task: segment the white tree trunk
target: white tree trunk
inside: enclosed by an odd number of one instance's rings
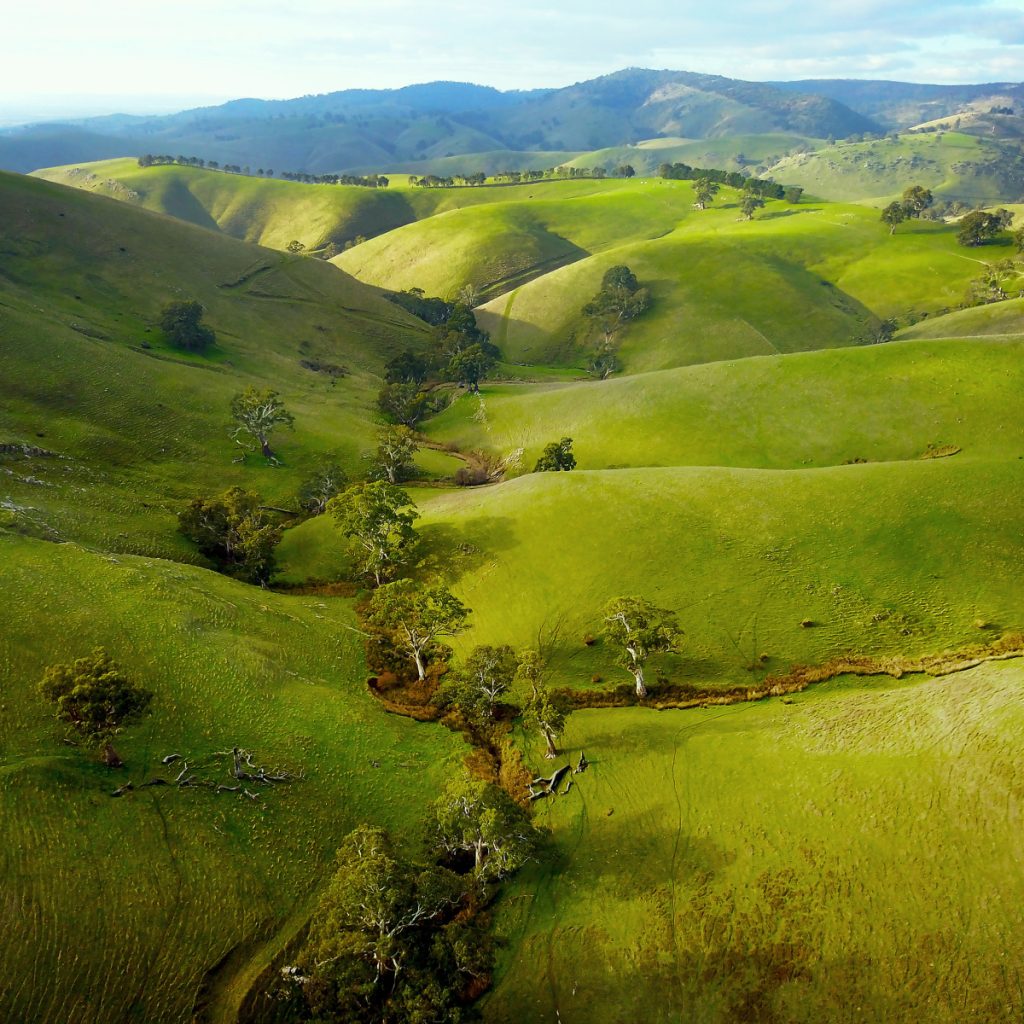
[[[414,649],[413,652],[414,659],[417,667],[419,680],[421,681],[425,679],[425,667],[421,651],[418,649]]]
[[[648,695],[644,680],[644,673],[642,665],[635,665],[632,670],[636,683],[636,693],[638,698],[643,699]]]

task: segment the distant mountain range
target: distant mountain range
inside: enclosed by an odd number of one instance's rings
[[[221,105],[154,117],[120,115],[18,127],[0,132],[0,168],[25,172],[41,167],[149,152],[191,156],[246,166],[315,173],[396,169],[411,163],[482,152],[576,154],[661,137],[704,139],[778,132],[813,138],[841,137],[908,126],[972,108],[1024,103],[1022,84],[944,86],[872,81],[751,82],[688,72],[630,69],[564,88],[509,92],[465,83],[438,82],[392,90],[351,90],[287,100],[237,99]]]

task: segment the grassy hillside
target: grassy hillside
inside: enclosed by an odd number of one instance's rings
[[[402,346],[422,344],[423,325],[365,286],[323,263],[254,247],[106,199],[32,179],[5,175],[0,180],[0,214],[8,226],[0,272],[0,366],[5,400],[0,411],[0,443],[32,444],[62,457],[23,461],[8,482],[15,503],[43,510],[59,533],[125,551],[179,550],[170,533],[169,509],[190,494],[236,483],[255,487],[276,503],[288,502],[317,455],[335,451],[353,471],[362,471],[361,452],[370,446],[374,424],[369,416],[384,361]],[[237,449],[228,434],[230,398],[250,384],[277,388],[296,418],[296,430],[283,432],[277,445],[284,466],[272,469],[253,457],[246,466],[231,463]],[[155,325],[164,302],[182,298],[201,300],[219,340],[209,355],[195,357],[172,348]],[[302,361],[345,367],[349,375],[339,379],[304,367]],[[74,497],[85,486],[92,495],[87,504]]]
[[[1024,336],[1024,300],[1018,298],[996,303],[955,311],[944,316],[928,319],[906,328],[899,333],[899,337],[905,340],[935,338],[1001,338],[1014,339]]]
[[[878,204],[897,198],[908,185],[919,184],[931,189],[941,198],[985,205],[1020,200],[1024,193],[1024,158],[1018,145],[954,132],[939,132],[932,134],[914,134],[861,143],[840,143],[814,152],[785,158],[772,168],[776,180],[803,186],[816,195],[839,201],[868,201]]]
[[[775,469],[833,466],[855,459],[882,462],[916,459],[932,446],[956,444],[969,459],[997,456],[1015,445],[1024,454],[1024,427],[1007,414],[1024,385],[1021,342],[979,341],[921,342],[799,354],[782,358],[754,358],[597,381],[563,384],[485,386],[480,396],[464,395],[430,423],[430,436],[464,450],[482,449],[501,456],[522,447],[524,469],[531,469],[545,443],[564,435],[573,436],[578,464],[583,469],[686,465],[730,466]],[[934,325],[963,318],[963,313],[936,320]],[[973,323],[964,333],[983,334]],[[985,326],[1008,326],[996,319]]]
[[[579,244],[598,255],[541,277],[482,306],[479,318],[510,361],[532,362],[562,359],[581,366],[581,353],[566,343],[580,322],[579,309],[598,289],[603,272],[612,264],[628,264],[652,293],[652,310],[621,332],[621,357],[629,373],[709,361],[862,343],[874,339],[878,319],[916,310],[938,310],[961,301],[967,282],[978,274],[979,265],[963,257],[950,227],[917,221],[891,238],[875,212],[850,205],[773,203],[752,223],[739,220],[730,189],[723,192],[720,204],[705,212],[691,210],[692,192],[687,182],[640,182],[605,205],[626,215],[642,201],[660,205],[664,234],[651,233],[646,240],[628,241],[611,228],[600,250],[589,238]],[[362,275],[353,255],[343,265]]]
[[[269,961],[271,939],[297,931],[345,833],[361,821],[377,822],[412,840],[418,830],[421,810],[464,745],[444,729],[383,715],[365,690],[361,648],[346,601],[282,597],[227,580],[207,571],[146,558],[94,554],[75,546],[28,539],[0,530],[0,555],[4,566],[0,623],[0,819],[5,837],[0,862],[10,913],[0,945],[0,964],[8,981],[0,998],[3,1019],[91,1024],[101,1021],[188,1021],[197,998],[211,1004],[208,1020],[231,1021],[257,972]],[[152,715],[117,744],[129,768],[112,774],[88,751],[62,745],[63,733],[34,690],[46,664],[79,656],[101,643],[135,679],[155,692]],[[129,780],[138,785],[157,775],[173,779],[181,768],[163,769],[159,759],[180,752],[201,777],[230,784],[224,757],[211,756],[237,745],[254,752],[257,764],[286,766],[304,779],[260,793],[257,800],[202,789],[146,788],[111,800],[111,790]]]
[[[785,702],[670,713],[636,710],[578,712],[565,738],[566,760],[575,763],[581,748],[592,764],[567,796],[541,802],[537,817],[554,830],[554,855],[519,876],[497,919],[497,933],[508,943],[484,1017],[495,1024],[557,1018],[608,1024],[628,1019],[666,1024],[683,1019],[718,1024],[740,1020],[816,1022],[1010,1022],[1020,1018],[1022,938],[1018,906],[1024,895],[1016,838],[1021,806],[1022,670],[1003,663],[940,679],[877,683],[841,679]]]

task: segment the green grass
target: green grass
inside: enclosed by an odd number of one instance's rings
[[[1018,339],[1024,336],[1024,299],[1018,298],[952,312],[944,316],[924,320],[899,332],[899,339],[906,340],[941,338]]]
[[[502,456],[522,447],[524,471],[531,469],[545,444],[566,435],[573,437],[578,465],[584,469],[696,465],[786,469],[840,465],[857,458],[874,462],[916,459],[930,447],[954,443],[963,449],[962,459],[997,457],[1008,450],[1024,454],[1023,426],[1008,413],[1022,389],[1022,346],[1018,341],[912,342],[750,359],[572,384],[486,385],[480,395],[463,394],[429,424],[431,436],[464,450],[483,449]],[[951,316],[925,322],[940,332]],[[1001,319],[988,322],[994,328],[1009,326]],[[968,330],[982,334],[975,317]]]
[[[676,611],[685,635],[680,654],[657,660],[649,675],[715,688],[757,683],[767,674],[845,654],[918,655],[979,642],[1023,626],[1019,300],[942,316],[995,250],[964,253],[949,226],[914,222],[890,238],[876,211],[857,205],[772,203],[754,223],[740,222],[729,190],[709,212],[694,211],[687,182],[583,181],[425,193],[315,187],[121,163],[78,182],[131,199],[107,177],[140,194],[126,203],[36,180],[0,175],[0,382],[0,443],[35,444],[60,456],[0,454],[0,813],[6,837],[0,865],[16,913],[0,943],[1,1015],[14,1020],[185,1022],[208,986],[206,1020],[232,1021],[254,978],[300,928],[342,836],[359,820],[385,824],[411,846],[438,781],[466,748],[447,731],[383,714],[369,697],[351,600],[265,592],[210,573],[175,530],[174,514],[189,495],[243,483],[283,505],[318,455],[335,451],[357,476],[374,432],[373,400],[384,361],[402,347],[426,344],[426,330],[371,286],[491,289],[480,316],[506,357],[500,372],[534,382],[490,384],[424,425],[434,440],[503,455],[520,448],[528,470],[543,443],[572,434],[581,468],[468,490],[433,486],[460,464],[440,449],[420,453],[421,575],[440,572],[474,612],[455,654],[481,642],[546,648],[555,684],[600,688],[630,680],[598,636],[606,600],[635,593]],[[564,744],[594,762],[569,796],[535,808],[552,830],[552,853],[517,879],[496,912],[501,956],[485,1019],[770,1021],[1019,1019],[1017,822],[1021,668],[1014,662],[923,684],[838,680],[782,702],[691,712],[591,711],[574,716]],[[208,754],[241,743],[263,760],[304,769],[306,780],[251,801],[158,787],[111,800],[110,775],[84,751],[67,747],[34,690],[43,667],[100,643],[156,694],[153,717],[122,739],[131,779],[144,781],[164,753]],[[568,380],[581,357],[567,339],[607,265],[628,263],[653,293],[652,311],[620,336],[625,375],[602,382]],[[248,383],[280,389],[297,423],[276,440],[284,465],[234,464],[226,423],[229,398]],[[288,531],[278,551],[282,582],[336,579],[348,569],[341,539],[329,516]],[[333,266],[225,237],[318,239],[359,217],[385,231],[381,202],[405,204],[398,229],[349,251]],[[172,352],[153,326],[163,302],[200,299],[220,342],[205,358]],[[890,345],[867,345],[881,316],[932,313]],[[304,358],[346,365],[351,373],[335,383],[300,366]],[[219,234],[138,208],[207,216]],[[955,457],[921,460],[929,446],[959,446]]]
[[[0,819],[5,837],[0,867],[11,912],[0,945],[0,964],[8,981],[0,1003],[7,1021],[187,1021],[203,977],[234,949],[232,968],[212,977],[215,996],[294,912],[303,910],[331,867],[334,850],[347,830],[364,820],[379,823],[413,844],[423,809],[464,744],[441,728],[382,714],[365,689],[361,646],[348,601],[279,597],[202,570],[146,558],[92,554],[72,544],[50,544],[0,532],[4,600],[0,636]],[[90,752],[61,745],[62,732],[34,689],[46,664],[78,656],[102,643],[133,678],[154,691],[153,714],[117,743],[129,769],[111,773]],[[306,775],[303,781],[262,793],[255,803],[234,794],[164,787],[139,790],[115,801],[108,795],[115,786],[167,773],[158,760],[173,751],[195,760],[236,745],[255,751],[258,763],[287,766]]]
[[[1022,670],[1016,665],[991,665],[939,680],[876,684],[841,679],[783,702],[671,713],[636,710],[590,711],[574,715],[564,741],[566,763],[584,749],[592,764],[568,795],[539,804],[537,818],[553,830],[552,852],[538,865],[522,872],[502,901],[495,929],[505,944],[494,989],[483,1005],[489,1023],[554,1020],[677,1022],[783,1021],[796,1023],[884,1021],[900,1024],[1016,1021],[1020,1017],[1022,940],[1017,909],[1024,894],[1016,838],[1021,805]],[[535,766],[551,769],[534,746]]]
[[[31,443],[67,458],[22,462],[10,482],[13,500],[49,514],[60,533],[116,550],[180,552],[180,545],[167,539],[172,511],[191,494],[239,484],[260,490],[275,504],[288,504],[318,455],[336,451],[354,474],[365,471],[361,453],[371,447],[375,419],[369,415],[384,361],[401,347],[425,344],[424,324],[332,266],[248,245],[95,196],[27,178],[0,177],[0,214],[10,229],[4,239],[0,299],[4,341],[0,355],[5,400],[0,411],[0,443]],[[273,469],[253,455],[244,466],[232,463],[236,447],[229,434],[231,396],[249,385],[277,388],[297,420],[294,431],[282,431],[274,441],[284,465]],[[156,325],[163,303],[178,298],[198,298],[218,336],[216,349],[199,358],[170,348]],[[306,359],[348,367],[349,375],[337,381],[301,366]],[[92,497],[82,503],[83,487]]]
[[[915,134],[862,143],[842,143],[824,147],[814,152],[785,158],[772,168],[773,177],[788,184],[802,185],[813,194],[838,201],[864,201],[881,204],[898,197],[908,185],[919,184],[931,189],[941,198],[961,200],[970,204],[987,204],[1019,199],[1020,186],[1012,167],[1012,160],[1020,155],[1019,147],[955,132],[942,132],[931,134]]]

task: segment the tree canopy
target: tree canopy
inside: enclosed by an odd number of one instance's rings
[[[385,481],[354,484],[329,502],[327,508],[346,537],[350,539],[355,567],[360,574],[372,577],[377,587],[393,578],[412,557],[417,539],[413,524],[419,515],[412,500],[405,491]]]
[[[462,854],[472,854],[474,877],[483,882],[496,881],[516,871],[532,858],[538,847],[539,835],[532,825],[526,812],[514,802],[504,790],[488,782],[462,775],[451,779],[435,804],[430,834],[433,844],[453,859]]]
[[[275,465],[278,461],[270,446],[269,439],[278,426],[292,427],[295,418],[287,410],[277,391],[270,389],[258,389],[251,385],[233,398],[231,404],[231,416],[237,425],[232,435],[241,448],[243,460],[246,452],[258,445],[264,457]]]
[[[518,659],[514,650],[508,645],[496,646],[482,645],[474,648],[463,664],[446,675],[437,701],[444,706],[455,706],[469,721],[486,722],[493,719],[495,707],[499,701],[509,690],[516,676],[518,668]]]
[[[400,580],[380,587],[373,595],[367,608],[366,623],[378,642],[415,664],[419,681],[425,679],[428,664],[447,655],[447,648],[439,642],[442,638],[455,636],[465,629],[470,610],[441,583],[423,587],[410,580]]]
[[[618,597],[607,605],[604,616],[604,634],[608,642],[619,649],[619,663],[634,677],[637,696],[643,698],[647,696],[644,674],[645,665],[652,654],[675,651],[682,636],[674,612],[660,608],[639,597]]]
[[[535,465],[534,472],[547,472],[570,471],[576,467],[576,460],[572,450],[573,439],[569,437],[563,437],[558,441],[547,444]]]
[[[169,302],[162,309],[159,323],[160,327],[175,346],[192,352],[202,352],[214,344],[216,336],[214,331],[202,322],[204,308],[197,300]]]
[[[178,515],[179,531],[199,547],[200,551],[215,561],[220,570],[265,587],[274,569],[273,551],[281,537],[281,529],[271,521],[262,506],[263,500],[259,494],[237,487],[232,487],[216,497],[194,497]]]
[[[388,834],[381,829],[363,825],[348,835],[338,851],[336,872],[322,894],[311,922],[308,939],[295,965],[285,975],[300,985],[302,998],[317,1021],[342,1023],[361,1020],[392,1024],[458,1024],[466,1019],[462,1005],[468,1002],[475,982],[489,974],[493,949],[485,934],[458,912],[465,906],[466,882],[455,873],[435,865],[418,865],[403,857]]]
[[[101,747],[107,766],[120,767],[121,761],[113,747],[112,738],[127,725],[137,720],[148,710],[153,698],[152,692],[136,685],[121,671],[103,648],[96,648],[90,655],[76,659],[73,663],[55,664],[47,667],[39,686],[42,696],[56,706],[56,718],[70,725],[87,743]]]
[[[972,247],[979,246],[995,238],[1012,224],[1013,218],[1013,213],[1004,209],[1000,209],[993,212],[979,211],[974,211],[965,215],[960,221],[957,239],[961,245]]]

